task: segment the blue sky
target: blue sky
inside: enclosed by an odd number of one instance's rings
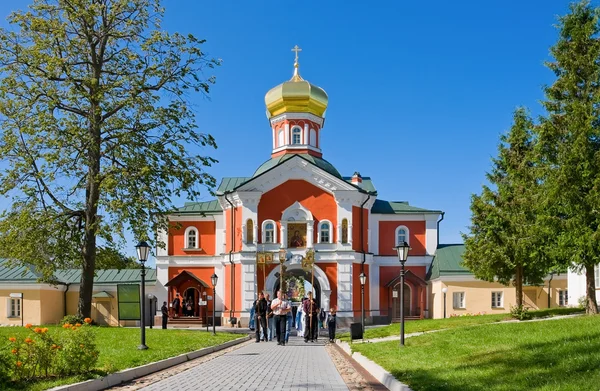
[[[342,175],[350,175],[355,171],[372,177],[381,199],[409,201],[410,205],[446,211],[446,216],[440,227],[440,242],[445,243],[461,242],[460,232],[466,232],[470,217],[470,194],[480,191],[492,158],[496,153],[499,135],[510,127],[513,109],[523,104],[539,115],[543,85],[553,82],[553,75],[543,64],[549,57],[549,47],[557,40],[556,16],[568,12],[568,1],[529,0],[481,1],[411,1],[305,1],[301,2],[269,1],[250,2],[225,1],[165,0],[166,16],[163,26],[167,30],[193,34],[206,40],[205,49],[212,56],[223,59],[223,66],[214,71],[217,81],[208,99],[197,97],[195,102],[201,129],[217,139],[218,151],[200,151],[211,154],[220,161],[209,172],[219,180],[225,176],[250,176],[259,165],[270,157],[271,134],[265,114],[264,95],[269,89],[291,77],[294,55],[290,49],[297,44],[304,50],[300,53],[300,71],[304,78],[325,89],[329,96],[329,106],[322,138],[323,157],[335,165]],[[12,10],[25,7],[30,1],[0,2],[0,15],[5,16]]]

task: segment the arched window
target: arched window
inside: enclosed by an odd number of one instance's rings
[[[405,226],[400,226],[396,228],[395,240],[396,246],[400,245],[404,242],[410,244],[409,233],[409,229]]]
[[[301,138],[301,132],[302,132],[301,128],[297,127],[294,127],[292,130],[292,144],[297,145],[295,144],[300,144],[302,143]]]
[[[331,229],[331,223],[328,221],[323,221],[319,223],[319,243],[331,243],[332,238]]]
[[[277,147],[281,147],[283,146],[285,141],[284,140],[284,132],[281,128],[278,133],[278,143]]]
[[[310,138],[309,143],[311,146],[316,147],[317,145],[317,134],[315,130],[316,129],[310,129]]]
[[[195,227],[190,227],[186,230],[185,235],[185,240],[186,248],[189,249],[197,249],[198,247],[198,233]]]
[[[263,238],[263,243],[276,243],[276,233],[275,229],[276,225],[273,220],[267,220],[263,222],[263,235],[262,240]]]
[[[254,241],[254,225],[252,220],[250,219],[248,219],[246,225],[246,244],[252,244]]]
[[[342,221],[341,244],[347,244],[348,242],[348,220],[344,218]]]

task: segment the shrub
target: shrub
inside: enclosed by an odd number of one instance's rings
[[[67,315],[60,321],[60,325],[64,325],[66,323],[73,325],[78,324],[83,324],[84,322],[84,318],[80,316],[76,315]]]
[[[532,314],[530,313],[529,312],[528,308],[521,306],[511,306],[510,311],[512,318],[517,319],[521,321],[526,320],[528,320],[532,318]]]

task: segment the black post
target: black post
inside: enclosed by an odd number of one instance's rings
[[[146,273],[145,269],[144,262],[142,262],[141,279],[141,315],[140,319],[141,335],[141,343],[138,347],[139,350],[144,350],[148,349],[145,342],[145,273]]]
[[[401,279],[400,288],[400,306],[401,328],[401,341],[400,343],[403,348],[404,345],[405,332],[404,329],[404,283],[405,271],[404,266],[405,268],[404,262],[401,262],[401,270],[400,275]]]
[[[446,302],[447,304],[446,298],[446,294],[448,293],[444,292],[444,320],[446,317]]]
[[[213,335],[216,335],[215,316],[215,306],[216,300],[215,302],[216,294],[216,290],[214,286],[213,288],[213,315],[212,313],[213,321]]]
[[[362,337],[364,341],[365,323],[365,317],[364,298],[364,284],[361,284],[361,315],[362,333]]]
[[[21,292],[21,296],[20,300],[21,306],[21,311],[22,327],[24,326],[24,294],[25,293]],[[66,302],[66,299],[65,300]]]

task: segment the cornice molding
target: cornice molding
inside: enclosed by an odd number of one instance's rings
[[[324,119],[313,114],[307,113],[284,113],[270,119],[271,127],[277,123],[287,120],[295,120],[300,119],[309,120],[317,124],[322,127],[324,122]]]

